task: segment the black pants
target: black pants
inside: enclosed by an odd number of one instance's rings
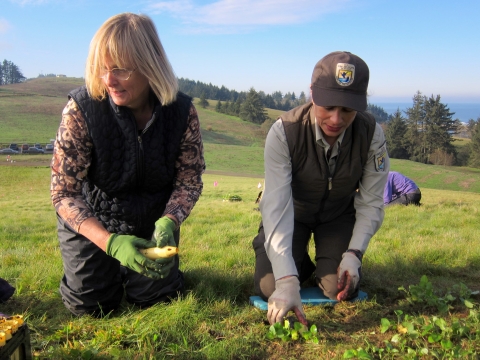
[[[96,245],[83,236],[77,233],[57,214],[58,224],[58,235],[63,262],[64,274],[60,284],[60,292],[65,305],[73,314],[78,315],[90,314],[96,316],[105,315],[118,307],[125,293],[127,302],[143,307],[147,307],[159,302],[167,301],[178,296],[183,291],[184,281],[183,273],[179,269],[179,260],[177,254],[175,264],[167,278],[159,280],[153,280],[123,266],[114,258],[109,256]],[[179,230],[175,234],[175,241],[179,246]]]
[[[404,194],[400,196],[386,205],[386,206],[395,205],[407,205],[411,204],[419,206],[420,204],[421,196],[421,192],[418,188],[415,192]]]
[[[314,273],[317,284],[328,298],[335,299],[338,292],[337,287],[337,269],[342,259],[342,255],[348,248],[355,222],[355,212],[344,214],[336,219],[327,223],[307,224],[295,221],[292,243],[292,253],[299,276],[300,283],[306,281]],[[261,222],[258,234],[252,242],[256,257],[254,280],[256,294],[266,301],[275,290],[275,281],[270,260],[268,259],[264,245],[266,236]],[[307,246],[313,233],[315,248],[315,265],[307,252]],[[349,297],[354,297],[359,293],[356,287]]]

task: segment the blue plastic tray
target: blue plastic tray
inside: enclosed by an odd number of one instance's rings
[[[323,293],[320,288],[316,287],[312,287],[308,288],[301,288],[300,292],[302,304],[307,305],[318,305],[335,304],[339,302],[336,300],[332,300],[326,297]],[[268,310],[268,303],[258,296],[250,296],[250,303],[256,307],[262,310]],[[348,301],[355,301],[368,300],[368,295],[364,292],[360,291],[357,297]]]

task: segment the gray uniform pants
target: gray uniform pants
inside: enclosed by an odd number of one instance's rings
[[[335,299],[338,292],[337,287],[337,269],[342,259],[342,255],[348,248],[355,222],[355,212],[344,214],[336,219],[326,223],[307,224],[295,221],[292,243],[292,253],[299,276],[300,283],[306,281],[314,273],[317,284],[328,298]],[[268,259],[264,245],[266,236],[261,222],[258,234],[254,239],[252,244],[255,251],[256,261],[254,279],[255,293],[266,301],[275,290],[275,281],[270,260]],[[313,233],[315,248],[315,265],[307,252],[307,246]],[[349,298],[357,296],[358,288],[352,292]]]
[[[64,275],[60,284],[60,292],[65,305],[73,314],[78,315],[90,314],[96,316],[105,315],[118,307],[125,293],[127,302],[143,307],[147,307],[159,302],[166,301],[176,297],[183,291],[184,281],[183,273],[179,269],[179,260],[177,254],[175,264],[167,278],[159,280],[153,280],[123,266],[114,258],[109,256],[97,246],[85,237],[77,233],[57,214],[58,224],[58,235],[64,270]],[[175,241],[179,246],[179,230],[175,234]]]

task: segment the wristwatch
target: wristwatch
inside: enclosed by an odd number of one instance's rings
[[[362,262],[363,257],[363,253],[359,250],[355,249],[347,249],[346,252],[348,252],[352,253]]]

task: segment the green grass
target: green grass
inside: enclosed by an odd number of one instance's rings
[[[478,359],[480,338],[479,296],[472,296],[472,309],[467,308],[457,299],[446,314],[434,306],[414,301],[413,290],[403,291],[398,288],[413,289],[426,274],[438,299],[463,282],[470,290],[480,290],[480,249],[479,245],[480,169],[436,166],[392,159],[392,168],[414,179],[422,189],[422,207],[388,207],[382,227],[372,240],[364,259],[362,288],[370,298],[364,302],[321,307],[304,307],[310,324],[318,327],[318,343],[270,341],[266,339],[269,328],[265,313],[249,305],[249,298],[253,293],[254,254],[251,244],[261,218],[255,200],[258,194],[258,183],[263,183],[263,141],[265,136],[260,126],[214,112],[212,100],[208,109],[197,108],[200,117],[208,173],[204,175],[204,192],[181,230],[180,261],[186,280],[186,295],[170,304],[159,304],[147,309],[139,309],[123,301],[119,310],[103,319],[75,318],[65,308],[57,291],[63,270],[56,232],[56,219],[49,195],[50,155],[20,155],[13,158],[17,161],[0,167],[0,276],[16,287],[15,295],[0,308],[0,312],[24,315],[31,330],[32,351],[37,359],[340,359],[346,354],[358,358],[362,351],[372,358],[393,359],[455,359],[454,350],[441,350],[449,344],[426,340],[429,332],[423,337],[401,329],[418,327],[435,318],[445,321],[445,336],[453,332],[459,318],[468,325],[468,335],[453,338],[453,346],[471,352],[456,358]],[[80,79],[53,79],[0,87],[0,105],[8,125],[0,129],[0,143],[21,142],[17,136],[30,143],[37,142],[39,137],[50,139],[56,130],[67,91],[81,83]],[[239,195],[244,201],[238,202],[223,201],[229,195]],[[22,103],[31,109],[21,117]],[[422,349],[427,349],[429,355],[419,355]],[[436,299],[431,293],[426,300]],[[39,114],[32,123],[33,114]]]
[[[391,159],[391,170],[400,172],[415,181],[420,188],[424,187],[437,189],[459,191],[464,191],[480,193],[480,182],[478,181],[480,173],[480,169],[461,167],[447,167],[439,165],[427,165],[407,160]]]
[[[186,274],[186,296],[168,305],[162,304],[141,310],[124,302],[119,310],[105,319],[75,318],[64,307],[57,290],[62,273],[62,263],[56,237],[56,220],[49,196],[49,167],[1,166],[0,171],[0,205],[3,215],[0,220],[0,276],[18,288],[15,295],[1,307],[1,312],[24,315],[31,330],[32,351],[40,358],[69,359],[83,358],[98,359],[161,359],[165,358],[194,359],[342,359],[344,351],[382,344],[394,334],[379,332],[381,318],[397,319],[393,312],[399,309],[413,315],[443,317],[449,325],[454,317],[468,317],[468,311],[460,306],[453,307],[448,314],[439,314],[437,310],[417,304],[406,304],[407,295],[397,289],[418,283],[425,273],[438,293],[444,293],[455,284],[463,283],[473,290],[480,290],[480,249],[478,245],[478,222],[480,207],[480,193],[423,188],[422,207],[387,207],[384,224],[372,241],[364,260],[362,291],[368,292],[369,300],[361,303],[346,303],[323,307],[306,307],[309,323],[319,327],[319,344],[270,341],[266,339],[269,326],[265,324],[266,313],[249,305],[248,300],[253,293],[254,254],[250,244],[257,231],[260,215],[254,202],[258,193],[259,178],[204,174],[204,192],[192,213],[182,227],[180,252],[181,268]],[[465,349],[480,351],[478,337],[473,340],[463,340],[462,345]],[[242,196],[242,202],[222,201],[227,194]],[[480,333],[480,319],[471,331]],[[434,350],[435,344],[421,344]],[[474,301],[474,310],[479,308],[478,299]]]

